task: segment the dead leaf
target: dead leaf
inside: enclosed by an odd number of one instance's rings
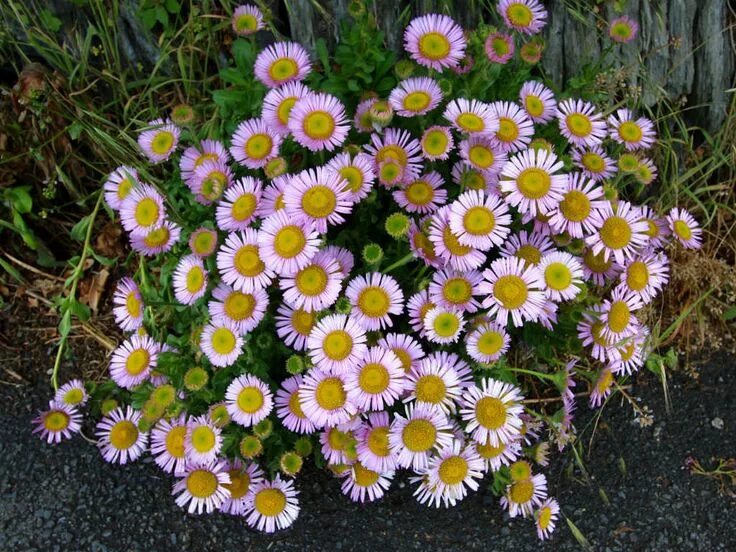
[[[105,289],[105,285],[110,275],[109,271],[105,268],[96,273],[91,278],[87,278],[80,283],[80,302],[88,305],[93,313],[97,312],[100,299]]]

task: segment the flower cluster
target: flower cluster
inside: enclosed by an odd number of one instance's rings
[[[160,289],[146,282],[147,269],[120,281],[113,297],[115,321],[130,336],[113,352],[109,373],[119,392],[104,398],[97,436],[105,460],[121,464],[136,460],[148,449],[161,469],[174,475],[176,503],[191,513],[220,511],[242,516],[251,527],[270,532],[293,524],[299,510],[294,478],[312,449],[342,481],[342,492],[356,502],[382,498],[400,469],[410,470],[418,502],[439,507],[456,505],[487,478],[493,481],[510,516],[532,517],[541,539],[550,536],[560,509],[534,465],[546,466],[550,436],[562,447],[574,437],[575,386],[588,382],[592,407],[601,406],[619,378],[640,369],[646,357],[648,331],[636,315],[668,282],[668,261],[663,249],[675,240],[688,249],[700,246],[701,231],[691,215],[677,207],[666,216],[619,198],[613,180],[650,183],[657,171],[645,153],[657,141],[653,123],[623,108],[610,113],[583,99],[561,98],[541,82],[524,82],[515,102],[448,96],[436,75],[461,68],[470,48],[464,30],[448,16],[431,14],[414,19],[403,34],[406,52],[425,74],[401,79],[386,98],[366,97],[352,113],[342,98],[309,86],[312,67],[307,52],[295,42],[276,42],[255,58],[254,77],[267,88],[259,116],[240,122],[226,143],[207,137],[188,145],[179,158],[177,178],[184,185],[161,192],[128,166],[114,170],[105,185],[105,197],[129,235],[131,247],[160,269]],[[487,63],[506,63],[514,54],[514,37],[538,34],[548,15],[538,0],[500,0],[498,10],[507,28],[486,37]],[[78,431],[87,394],[81,381],[64,385],[36,422],[43,437],[54,443]],[[167,160],[177,148],[181,132],[174,124],[159,119],[140,135],[140,149],[153,164]],[[526,407],[523,374],[556,384],[563,407],[551,416]],[[514,349],[533,349],[555,334],[578,345],[524,368]],[[246,35],[263,27],[260,12],[242,8],[236,11],[232,28]],[[283,363],[257,367],[257,355],[281,351]],[[390,240],[378,239],[382,220]]]

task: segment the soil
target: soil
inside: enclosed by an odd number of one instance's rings
[[[530,520],[510,520],[499,508],[498,501],[486,488],[470,496],[456,508],[436,510],[417,504],[405,476],[397,478],[382,501],[356,506],[340,493],[339,480],[307,466],[298,479],[301,513],[294,527],[271,536],[251,532],[241,519],[223,515],[187,516],[169,497],[172,481],[153,466],[150,458],[125,468],[104,463],[95,447],[79,437],[55,447],[47,445],[31,433],[30,421],[51,395],[47,372],[53,364],[55,319],[16,301],[0,309],[0,550],[260,550],[450,549],[538,550],[540,546]],[[564,513],[595,550],[736,550],[735,501],[722,493],[713,479],[690,474],[683,466],[687,456],[696,458],[709,467],[712,457],[736,457],[736,375],[733,370],[734,357],[716,353],[701,367],[699,381],[676,373],[669,378],[672,411],[667,415],[661,383],[650,373],[640,373],[630,391],[654,412],[654,424],[643,428],[634,423],[629,404],[611,400],[599,418],[582,405],[576,425],[586,427],[582,460],[587,478],[571,455],[555,456],[547,472],[551,493],[557,496]],[[62,381],[81,373],[94,373],[106,368],[105,351],[89,339],[71,339],[72,358],[62,366]],[[552,540],[541,548],[577,551],[582,547],[562,517]]]

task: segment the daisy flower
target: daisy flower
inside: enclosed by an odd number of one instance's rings
[[[562,192],[568,179],[567,174],[556,174],[564,165],[555,154],[542,150],[527,149],[510,158],[502,170],[499,186],[500,190],[506,193],[504,198],[507,203],[515,207],[523,214],[529,213],[533,216],[540,214],[546,215],[553,209],[562,198]]]
[[[189,461],[206,463],[215,460],[222,447],[222,442],[221,429],[212,421],[208,415],[204,415],[192,418],[188,422],[184,442],[187,460]]]
[[[639,30],[639,26],[637,22],[628,16],[624,15],[611,20],[609,27],[609,37],[616,42],[621,43],[628,43],[634,40]]]
[[[614,375],[630,375],[639,370],[645,364],[647,357],[647,342],[649,335],[649,329],[642,325],[639,325],[635,334],[625,339],[617,345],[616,349],[618,354],[617,357],[609,362],[609,367]]]
[[[355,263],[353,254],[345,248],[333,245],[329,245],[322,250],[321,250],[326,256],[334,260],[338,265],[342,273],[343,277],[348,277]]]
[[[427,488],[432,490],[430,502],[438,508],[441,500],[446,505],[455,505],[457,501],[464,499],[467,494],[468,490],[475,491],[480,487],[478,480],[483,478],[485,471],[485,466],[483,461],[472,446],[464,446],[460,440],[453,440],[450,444],[439,449],[436,455],[431,458],[426,472],[427,480]]]
[[[346,387],[347,379],[343,372],[339,373],[330,373],[318,367],[313,367],[305,376],[299,387],[298,396],[301,407],[308,420],[313,423],[315,427],[320,429],[329,426],[334,426],[346,422],[357,412],[357,408],[349,399]]]
[[[520,415],[523,411],[523,406],[519,403],[523,398],[519,389],[510,384],[491,379],[483,379],[480,387],[474,386],[467,388],[463,394],[460,413],[463,420],[467,422],[466,431],[475,441],[483,443],[488,442],[496,446],[500,443],[509,443],[520,434],[522,425]]]
[[[513,58],[515,47],[514,41],[512,36],[506,33],[500,32],[493,32],[487,36],[484,45],[484,50],[489,60],[494,63],[505,64]]]
[[[312,360],[316,366],[329,373],[342,374],[355,365],[361,360],[367,351],[365,329],[352,318],[342,314],[331,314],[320,320],[313,328],[307,340],[307,349]]]
[[[447,192],[443,187],[444,182],[442,177],[437,171],[432,171],[425,174],[419,178],[408,183],[400,189],[393,192],[394,200],[403,208],[408,212],[412,213],[427,214],[436,211],[439,206],[446,204]]]
[[[583,285],[583,270],[582,265],[578,258],[566,252],[558,251],[544,255],[538,267],[543,279],[545,293],[548,298],[556,302],[572,300],[580,292]]]
[[[505,494],[500,501],[502,507],[508,509],[510,518],[516,517],[520,514],[523,518],[531,515],[534,509],[540,507],[543,502],[547,497],[547,484],[546,477],[542,474],[537,474],[526,479],[515,481],[507,486]]]
[[[656,142],[656,132],[653,124],[649,119],[642,117],[636,118],[630,110],[624,108],[618,110],[613,114],[609,116],[607,121],[611,138],[624,146],[626,150],[631,151],[642,149],[648,149]]]
[[[245,176],[237,181],[224,192],[224,196],[218,203],[215,216],[218,228],[229,232],[246,230],[256,217],[263,192],[262,188],[263,184],[260,180],[249,176]]]
[[[434,304],[445,307],[455,308],[462,311],[472,313],[477,311],[481,304],[472,296],[477,295],[477,287],[482,279],[481,274],[477,271],[460,272],[446,269],[436,271],[429,286],[429,298]]]
[[[416,401],[417,406],[425,406],[439,409],[448,414],[455,411],[461,399],[461,395],[464,388],[463,382],[453,365],[443,363],[441,357],[434,355],[423,359],[409,372],[406,384],[407,396],[402,400],[406,403]]]
[[[143,256],[153,256],[167,252],[179,241],[181,230],[179,226],[170,221],[164,221],[161,226],[142,235],[131,234],[130,239],[131,247]]]
[[[223,502],[231,496],[230,492],[225,485],[231,483],[226,462],[214,459],[207,461],[190,463],[186,466],[185,470],[177,474],[179,478],[172,488],[172,495],[176,496],[175,503],[182,508],[186,508],[189,514],[211,513],[219,509]]]
[[[652,250],[658,250],[665,246],[671,234],[668,222],[665,217],[660,217],[654,210],[647,206],[640,206],[640,212],[641,220],[647,223],[648,229],[646,233],[649,238],[648,244],[648,248]]]
[[[302,81],[311,72],[311,67],[308,54],[302,46],[294,42],[278,42],[270,45],[260,52],[255,60],[254,73],[256,78],[268,88],[276,88],[287,83],[295,81]]]
[[[423,322],[427,339],[432,342],[442,344],[447,344],[456,342],[463,331],[466,323],[463,317],[462,311],[453,307],[436,306],[428,311]]]
[[[439,408],[422,405],[409,404],[406,408],[404,416],[396,413],[389,431],[389,446],[392,454],[396,459],[397,466],[417,470],[426,470],[432,453],[436,449],[449,445],[452,441],[452,427],[448,418]]]
[[[310,311],[318,311],[328,308],[334,304],[340,293],[342,285],[343,275],[338,264],[330,255],[321,250],[315,256],[310,263],[291,276],[282,277],[279,282],[280,288],[284,293],[283,297],[286,304],[294,308]]]
[[[305,221],[295,221],[283,209],[271,215],[264,220],[258,234],[258,244],[260,253],[266,265],[281,276],[293,274],[307,265],[317,252],[319,241],[319,234],[312,224]]]
[[[404,390],[405,376],[401,361],[392,351],[381,347],[370,347],[361,360],[347,371],[345,386],[349,399],[360,411],[379,411],[389,407],[397,400]]]
[[[219,200],[223,195],[226,189],[231,186],[233,178],[233,174],[229,166],[224,162],[217,160],[207,160],[194,170],[194,174],[190,180],[186,182],[192,192],[195,196],[195,200],[204,205],[208,205]]]
[[[368,468],[358,461],[352,464],[349,469],[342,474],[343,480],[341,487],[342,493],[350,498],[352,501],[364,503],[380,499],[387,491],[394,476],[394,471],[389,471],[379,472]]]
[[[389,414],[385,412],[375,412],[367,414],[366,418],[354,431],[357,459],[364,467],[382,473],[389,472],[396,469],[396,459],[391,452],[388,438],[390,426]]]
[[[645,303],[651,302],[656,295],[668,281],[669,268],[667,259],[664,255],[647,252],[642,255],[635,257],[625,264],[621,273],[619,286],[634,293]]]
[[[263,480],[253,486],[246,503],[246,511],[244,515],[247,524],[251,527],[267,533],[271,533],[278,529],[284,529],[293,524],[299,514],[299,507],[297,497],[298,493],[294,488],[294,482],[289,480],[283,481],[277,473],[273,481]]]
[[[609,281],[613,280],[620,274],[622,267],[614,261],[614,257],[604,258],[604,251],[601,251],[597,254],[593,254],[592,249],[586,248],[583,255],[583,270],[585,280],[591,281],[598,286],[604,286]]]
[[[398,333],[388,333],[378,341],[377,345],[393,352],[400,361],[402,369],[408,374],[413,367],[417,365],[417,362],[423,358],[425,354],[419,342],[409,335]]]
[[[390,104],[398,115],[405,117],[411,117],[425,114],[437,107],[441,101],[443,96],[440,87],[435,80],[427,77],[414,77],[399,82],[396,88],[391,91],[388,100]]]
[[[676,207],[671,210],[667,216],[667,221],[672,234],[685,249],[700,249],[702,246],[702,230],[696,220],[688,211]]]
[[[359,276],[351,280],[346,289],[345,294],[353,307],[351,318],[366,330],[373,330],[384,329],[393,325],[390,315],[399,315],[403,311],[404,303],[404,295],[395,279],[388,275],[377,272]]]
[[[601,370],[590,394],[589,403],[591,408],[599,408],[610,395],[612,391],[615,380],[611,367],[606,367]]]
[[[273,408],[273,394],[265,383],[253,375],[241,375],[233,380],[226,390],[225,399],[228,412],[234,422],[244,427],[249,427],[256,424],[267,417]]]
[[[61,404],[77,408],[84,406],[89,399],[89,395],[88,395],[82,380],[78,379],[74,379],[59,387],[54,396],[54,400],[57,404]]]
[[[206,293],[208,280],[208,276],[203,263],[202,259],[194,255],[188,255],[181,258],[174,271],[173,278],[174,293],[178,302],[184,305],[192,305]]]
[[[496,447],[488,441],[483,444],[476,442],[472,444],[478,454],[484,462],[487,470],[496,471],[500,470],[502,466],[507,466],[516,461],[521,455],[521,446],[519,440],[506,443],[500,443]]]
[[[232,157],[240,164],[251,169],[263,168],[270,160],[278,155],[283,136],[276,132],[259,117],[241,122],[236,129],[232,137],[232,143],[230,150]]]
[[[209,322],[202,331],[199,344],[202,351],[213,365],[217,367],[226,367],[235,363],[242,352],[242,347],[244,343],[243,339],[233,323],[225,318],[222,318]]]
[[[347,193],[346,198],[350,203],[356,203],[363,199],[368,195],[372,188],[375,177],[372,160],[367,154],[361,153],[353,157],[348,153],[340,153],[331,159],[326,167],[334,172],[346,183],[342,191]]]
[[[639,161],[634,173],[635,180],[644,185],[648,185],[655,181],[658,174],[658,171],[656,166],[651,159],[644,157],[639,160]]]
[[[604,301],[600,319],[603,324],[602,333],[603,338],[611,342],[615,343],[634,334],[638,326],[638,322],[634,316],[633,312],[642,308],[644,304],[641,300],[638,295],[624,288],[617,287],[613,291],[610,298]]]
[[[371,108],[380,101],[377,97],[370,97],[358,103],[353,120],[353,125],[359,132],[372,133],[374,132],[373,122],[371,116]]]
[[[539,33],[546,24],[548,15],[547,11],[539,0],[499,0],[497,8],[507,26],[516,30],[524,34],[531,35]]]
[[[216,262],[218,270],[223,282],[237,290],[246,293],[251,293],[256,290],[266,288],[271,282],[275,273],[264,263],[260,247],[258,243],[259,235],[257,231],[247,227],[243,232],[230,233],[217,253]]]
[[[138,144],[141,150],[148,159],[153,163],[159,163],[167,160],[177,147],[180,136],[180,129],[168,119],[164,119],[158,118],[148,123],[146,129],[139,134],[138,140]]]
[[[190,146],[183,152],[179,163],[181,179],[186,182],[192,179],[194,175],[194,171],[206,161],[218,161],[224,163],[228,163],[230,159],[228,152],[224,145],[218,141],[206,139],[201,141],[197,146]]]
[[[278,309],[275,319],[277,335],[282,339],[285,345],[299,351],[305,350],[308,337],[315,325],[316,317],[316,313],[300,309],[294,309],[283,303]]]
[[[129,166],[122,165],[109,174],[103,186],[105,201],[112,209],[118,211],[121,207],[123,202],[133,189],[139,184],[138,173],[135,169]]]
[[[482,305],[497,322],[503,325],[507,324],[510,317],[514,326],[519,327],[523,325],[524,320],[534,321],[539,317],[545,301],[543,274],[534,266],[526,266],[523,260],[513,257],[496,259],[483,273],[484,281],[479,284],[478,291],[487,296]]]
[[[443,116],[447,120],[460,132],[472,135],[485,135],[490,137],[499,130],[499,120],[496,112],[489,104],[473,99],[469,100],[463,98],[459,98],[451,101],[447,106]]]
[[[426,129],[421,138],[420,142],[422,154],[424,158],[431,161],[438,160],[446,160],[454,147],[454,140],[450,131],[449,127],[439,126],[435,125]]]
[[[570,173],[566,182],[561,191],[562,196],[558,203],[549,213],[549,224],[556,233],[566,232],[572,238],[582,238],[596,231],[594,223],[596,214],[605,208],[608,204],[604,197],[604,190],[593,180],[587,180],[583,173]]]
[[[32,422],[37,426],[33,429],[33,433],[39,433],[40,438],[45,440],[50,444],[58,444],[64,439],[71,439],[73,435],[81,430],[82,418],[76,407],[68,403],[56,400],[50,400],[48,409],[43,411],[39,411],[39,415]]]
[[[252,488],[261,483],[264,479],[264,472],[256,463],[250,462],[244,463],[238,459],[227,461],[226,466],[227,473],[230,477],[230,482],[222,484],[231,495],[223,501],[219,508],[221,512],[233,515],[243,515],[246,510],[246,505],[251,492]]]
[[[484,322],[466,336],[466,349],[469,356],[478,362],[488,364],[500,359],[508,350],[510,345],[510,336],[506,331],[504,326],[491,322]]]
[[[297,375],[283,381],[276,395],[275,401],[276,409],[276,413],[281,422],[287,429],[296,433],[306,434],[313,433],[316,429],[315,425],[307,418],[302,408],[299,393],[303,380],[302,375]]]
[[[452,234],[456,236],[459,244],[484,251],[488,251],[495,246],[499,246],[506,240],[510,231],[511,217],[507,204],[497,196],[487,195],[480,191],[472,190],[462,193],[450,206],[450,214],[449,223]]]
[[[440,268],[446,265],[445,259],[438,257],[434,244],[429,238],[424,228],[426,220],[425,218],[420,226],[415,220],[411,220],[408,235],[409,245],[413,255],[417,258],[422,260],[425,265],[436,268]]]
[[[536,81],[527,81],[522,86],[519,95],[519,100],[520,104],[530,119],[535,123],[545,123],[554,119],[557,107],[555,97],[552,91],[541,83]]]
[[[473,136],[460,142],[459,147],[459,152],[462,159],[470,166],[489,175],[498,175],[509,159],[506,154],[496,141],[485,135]]]
[[[582,172],[586,176],[596,182],[602,182],[613,177],[618,172],[618,168],[614,162],[600,145],[595,145],[587,148],[573,148],[572,153],[573,162]]]
[[[282,135],[286,135],[290,133],[288,126],[291,111],[298,100],[312,94],[312,91],[300,82],[290,82],[280,87],[271,89],[265,96],[263,100],[262,119],[272,130]]]
[[[170,420],[163,418],[156,423],[151,432],[151,440],[150,444],[151,452],[155,462],[164,472],[177,474],[185,471],[187,461],[184,443],[188,428],[186,412]]]
[[[140,413],[127,406],[124,411],[122,406],[114,409],[97,424],[95,434],[98,440],[97,444],[106,462],[124,464],[137,460],[146,450],[148,443],[148,433],[139,430],[138,425],[141,419]]]
[[[143,312],[144,306],[141,295],[137,286],[131,278],[125,277],[118,282],[113,297],[113,312],[116,322],[121,329],[125,331],[135,331],[143,325]]]
[[[348,198],[348,193],[345,189],[347,183],[339,174],[323,166],[311,169],[307,169],[292,177],[284,194],[284,201],[286,213],[291,220],[300,221],[313,224],[317,232],[326,234],[328,225],[337,225],[345,221],[344,215],[350,212],[352,205]]]
[[[113,351],[110,366],[110,375],[117,385],[126,389],[132,389],[147,380],[152,369],[156,367],[160,346],[149,336],[133,335]]]
[[[498,101],[491,104],[491,108],[494,110],[499,121],[499,127],[493,136],[492,141],[495,147],[501,152],[514,152],[526,149],[531,141],[534,131],[534,126],[532,121],[521,107],[511,102]]]
[[[425,289],[411,296],[407,302],[407,311],[409,315],[409,320],[411,328],[421,336],[425,337],[424,323],[424,319],[428,311],[436,306],[429,298],[428,290]]]
[[[374,132],[371,136],[371,142],[365,146],[366,152],[373,157],[374,167],[377,174],[385,161],[394,161],[402,171],[402,180],[407,182],[418,178],[421,173],[422,167],[421,144],[407,131],[402,129],[386,128],[383,135]]]
[[[255,33],[265,27],[261,11],[256,6],[249,4],[238,6],[233,12],[231,20],[232,29],[237,34],[241,36],[247,36]]]
[[[429,238],[437,255],[444,260],[447,265],[459,271],[466,271],[478,268],[485,262],[486,256],[483,252],[475,248],[467,246],[461,244],[457,235],[453,233],[450,226],[451,210],[448,205],[439,209],[430,219]]]
[[[350,464],[354,463],[356,458],[355,449],[356,441],[352,432],[360,425],[360,420],[356,417],[342,424],[335,426],[325,428],[320,434],[321,451],[327,463],[331,465],[340,464]]]
[[[291,110],[289,117],[288,126],[296,142],[312,151],[326,150],[331,151],[341,146],[344,142],[350,129],[350,125],[345,113],[345,107],[336,97],[325,93],[313,93],[299,99]]]
[[[163,225],[166,215],[163,196],[154,188],[150,185],[141,183],[131,190],[120,207],[120,220],[125,230],[133,236],[144,236]]]
[[[591,346],[591,356],[595,359],[605,363],[607,359],[611,361],[617,360],[619,356],[614,346],[614,343],[603,334],[604,324],[601,320],[602,308],[600,305],[595,305],[587,312],[583,312],[583,319],[577,325],[578,336],[582,343],[583,347]]]
[[[620,264],[633,257],[639,249],[646,245],[648,238],[647,234],[648,226],[646,222],[640,220],[639,210],[630,203],[623,201],[618,201],[615,208],[608,202],[592,215],[592,226],[598,229],[595,233],[585,238],[586,244],[590,246],[594,255],[602,251],[606,261],[611,255]]]
[[[572,144],[577,147],[592,147],[600,144],[607,134],[606,123],[601,113],[597,112],[593,104],[579,100],[569,99],[559,103],[556,114],[560,130],[564,137]]]
[[[540,540],[545,540],[549,538],[554,530],[557,522],[560,509],[557,501],[552,498],[548,498],[533,513],[537,530],[537,535]]]
[[[533,232],[527,233],[524,229],[517,234],[511,234],[501,248],[502,257],[515,257],[524,261],[526,265],[536,266],[540,263],[543,256],[557,250],[548,235]]]
[[[421,65],[441,72],[444,68],[457,66],[464,55],[467,43],[463,30],[453,19],[445,15],[429,14],[413,19],[406,28],[404,35],[404,47],[412,59]]]

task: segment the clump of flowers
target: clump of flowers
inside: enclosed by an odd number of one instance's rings
[[[636,183],[656,138],[653,123],[623,108],[612,113],[586,99],[559,97],[545,84],[529,79],[509,95],[514,101],[464,95],[476,72],[509,63],[515,42],[540,32],[548,14],[537,0],[501,0],[498,8],[507,28],[470,42],[462,28],[448,16],[429,14],[413,20],[404,32],[404,48],[421,68],[397,84],[386,98],[341,96],[322,89],[307,53],[299,44],[278,41],[255,56],[252,79],[262,84],[262,111],[234,125],[230,136],[190,136],[165,185],[146,183],[132,167],[118,167],[105,183],[105,196],[141,257],[135,273],[119,282],[113,298],[115,320],[128,337],[112,354],[109,383],[94,388],[93,410],[102,414],[96,433],[104,460],[123,465],[150,451],[160,469],[173,475],[175,502],[190,513],[223,512],[243,517],[249,526],[269,532],[290,526],[299,514],[297,475],[310,455],[342,480],[341,491],[353,501],[374,501],[386,494],[399,470],[408,470],[418,502],[437,507],[453,506],[489,482],[511,517],[531,518],[541,539],[551,536],[560,510],[544,476],[551,441],[561,449],[576,436],[573,422],[577,398],[588,390],[590,406],[599,407],[616,387],[617,379],[637,371],[646,360],[649,331],[636,316],[668,283],[668,260],[663,250],[675,241],[685,248],[700,247],[701,231],[691,214],[675,208],[666,217],[610,193]],[[63,386],[35,423],[42,438],[55,443],[79,431],[88,389],[76,379]],[[152,164],[169,160],[184,136],[173,122],[158,120],[140,135],[141,150]],[[242,35],[261,29],[262,17],[253,8],[237,9],[232,25]],[[559,398],[559,409],[534,409],[532,392]],[[471,53],[478,60],[468,72],[457,70]]]

